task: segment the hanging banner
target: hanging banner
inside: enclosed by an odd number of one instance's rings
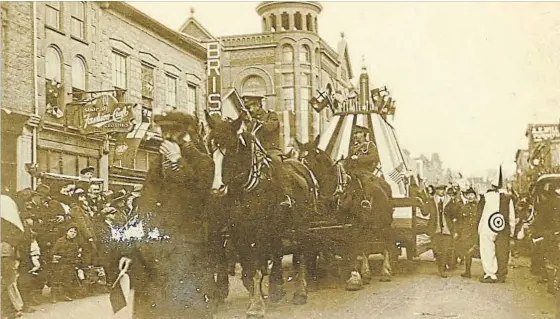
[[[120,133],[129,132],[133,126],[133,108],[134,104],[128,103],[119,103],[116,98],[110,95],[102,95],[90,102],[77,106],[77,113],[75,126],[79,129],[81,134],[99,134]]]
[[[116,142],[114,161],[121,161],[121,166],[131,167],[136,156],[137,151],[141,143],[149,129],[151,124],[153,112],[151,108],[144,106],[140,107],[138,104],[138,110],[135,109],[134,126],[130,132],[118,134]]]
[[[539,142],[547,140],[554,140],[560,138],[560,132],[559,125],[555,124],[551,125],[532,125],[530,135],[531,133],[531,139],[535,142]]]
[[[207,44],[207,86],[208,90],[207,99],[207,110],[210,115],[217,114],[221,116],[222,110],[221,94],[220,51],[220,46],[219,42],[213,42]]]

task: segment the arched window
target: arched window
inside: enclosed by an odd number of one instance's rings
[[[270,24],[270,31],[272,32],[276,32],[277,26],[277,19],[275,15],[273,14],[269,16]]]
[[[46,69],[45,74],[45,78],[48,80],[55,81],[60,83],[62,79],[61,76],[61,58],[58,50],[50,45],[47,49],[45,60]]]
[[[292,62],[294,57],[293,56],[294,54],[292,46],[288,44],[284,44],[282,47],[282,61],[285,62]]]
[[[313,19],[311,14],[307,14],[306,19],[306,30],[309,31],[313,31],[312,24],[312,19]]]
[[[257,75],[251,75],[246,78],[243,82],[242,89],[242,95],[248,94],[253,95],[262,95],[262,96],[266,95],[266,86],[265,82],[263,78]]]
[[[300,63],[301,62],[311,63],[311,51],[308,45],[302,45],[300,49],[299,56]]]
[[[289,31],[290,29],[289,22],[289,17],[288,13],[285,12],[281,14],[281,31]]]
[[[84,98],[82,93],[86,91],[86,79],[87,71],[85,63],[83,59],[79,56],[75,56],[72,61],[72,86],[73,98],[76,100],[80,100]]]
[[[303,30],[302,23],[302,14],[300,12],[296,12],[294,16],[295,30]]]
[[[59,119],[63,117],[64,113],[61,106],[64,104],[64,90],[62,86],[62,74],[61,70],[62,62],[61,56],[58,50],[52,46],[48,46],[45,57],[45,82],[46,112],[54,117],[54,118]]]

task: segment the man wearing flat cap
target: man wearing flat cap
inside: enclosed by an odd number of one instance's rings
[[[161,156],[150,163],[137,208],[138,219],[143,223],[144,234],[141,240],[129,239],[131,248],[124,254],[119,263],[119,269],[125,270],[131,267],[131,284],[135,292],[133,310],[135,318],[211,318],[214,302],[212,291],[213,287],[213,274],[209,268],[208,238],[208,201],[212,182],[213,162],[209,155],[200,151],[198,132],[198,120],[193,116],[177,111],[155,116],[154,122],[161,130],[162,141],[159,150]]]
[[[263,106],[263,102],[264,96],[256,95],[244,95],[243,98],[245,107],[251,116],[252,120],[262,124],[264,126],[257,132],[257,136],[262,145],[266,150],[275,149],[279,149],[279,132],[280,126],[278,116],[274,111],[266,110]]]
[[[361,126],[355,126],[353,134],[353,143],[350,147],[349,156],[346,167],[350,176],[354,177],[359,183],[364,195],[361,204],[363,208],[371,208],[372,204],[368,196],[371,185],[376,182],[382,183],[381,179],[374,176],[374,170],[376,170],[379,164],[379,155],[377,147],[368,137],[371,136],[371,132],[368,128]]]
[[[443,278],[448,278],[447,272],[452,267],[453,261],[453,219],[457,217],[458,213],[458,208],[450,196],[446,194],[446,185],[442,183],[438,183],[435,188],[435,195],[423,205],[421,211],[422,215],[429,216],[428,227],[428,231],[431,238],[432,248],[437,265],[439,275]]]
[[[80,178],[81,180],[90,181],[94,176],[95,168],[91,166],[89,166],[80,170]]]

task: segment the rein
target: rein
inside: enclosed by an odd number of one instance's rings
[[[262,177],[262,167],[271,168],[272,158],[268,154],[260,142],[256,135],[259,129],[263,127],[261,123],[255,123],[251,132],[252,139],[251,142],[251,168],[249,174],[248,181],[242,186],[246,192],[252,192],[259,184]],[[240,139],[243,143],[244,141],[241,134]]]

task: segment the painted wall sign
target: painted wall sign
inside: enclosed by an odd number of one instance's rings
[[[111,95],[102,95],[91,102],[78,106],[77,126],[82,134],[89,134],[104,133],[102,134],[121,132],[129,132],[133,126],[132,120],[134,119],[133,112],[133,104],[127,103],[120,103]]]
[[[546,140],[552,140],[560,138],[560,130],[559,125],[543,125],[541,126],[533,126],[531,130],[531,136],[534,142],[538,142]]]
[[[220,50],[220,46],[219,42],[214,42],[207,45],[207,79],[208,77],[207,85],[208,89],[207,102],[207,109],[210,114],[217,114],[221,115],[222,111],[221,93]]]

